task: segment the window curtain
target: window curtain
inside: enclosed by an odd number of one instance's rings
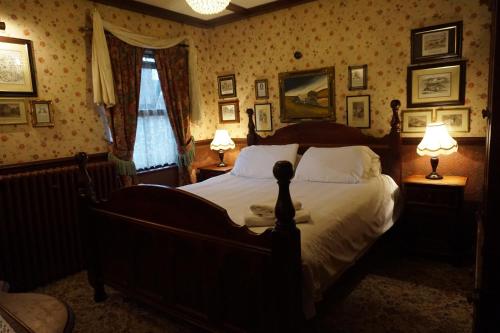
[[[172,130],[168,116],[156,69],[154,65],[149,69],[143,65],[142,72],[137,128],[133,159],[137,168],[142,169],[154,166],[161,166],[167,164],[177,163],[177,150],[176,139]]]
[[[171,125],[175,136],[178,149],[179,183],[181,185],[191,183],[191,164],[194,159],[194,141],[190,131],[190,109],[188,55],[188,51],[185,47],[179,46],[175,46],[170,48],[157,50],[154,52],[157,70]]]
[[[124,186],[129,186],[135,183],[135,176],[136,172],[134,164],[132,160],[136,134],[138,111],[138,105],[141,80],[142,60],[145,49],[128,44],[109,34],[107,38],[108,43],[110,60],[113,76],[116,101],[115,105],[110,110],[110,124],[113,136],[113,147],[110,159],[114,161],[118,168],[118,173],[121,175]]]

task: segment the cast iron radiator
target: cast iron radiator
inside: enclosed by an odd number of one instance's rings
[[[77,166],[66,166],[34,171],[4,175],[0,175],[0,279],[10,283],[13,291],[26,291],[76,272],[82,270],[84,263],[80,235],[80,227],[78,223],[77,200],[78,170]],[[112,162],[98,162],[89,164],[89,170],[95,185],[98,198],[104,198],[120,185]]]

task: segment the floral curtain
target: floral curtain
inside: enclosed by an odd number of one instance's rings
[[[142,60],[144,52],[143,48],[132,46],[111,35],[107,35],[107,39],[112,70],[116,97],[116,103],[110,110],[110,124],[113,135],[113,147],[111,159],[117,164],[119,174],[122,176],[122,180],[125,186],[132,185],[135,181],[135,167],[132,159],[136,133],[138,112],[138,105],[141,80]]]
[[[191,183],[191,170],[190,166],[194,159],[194,141],[190,131],[190,107],[189,84],[188,55],[188,51],[186,47],[180,46],[176,46],[166,49],[159,49],[154,51],[157,70],[171,125],[176,139],[178,150],[179,185]]]

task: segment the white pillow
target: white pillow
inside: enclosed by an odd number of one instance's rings
[[[287,145],[254,145],[243,148],[240,153],[231,172],[233,175],[252,178],[274,178],[273,171],[274,164],[278,161],[286,160],[295,165],[299,144],[289,144]]]
[[[380,157],[369,148],[365,146],[347,146],[349,147],[329,148],[321,148],[311,147],[306,151],[297,167],[294,180],[301,180],[321,182],[346,183],[350,184],[359,183],[361,180],[380,175],[381,171]]]

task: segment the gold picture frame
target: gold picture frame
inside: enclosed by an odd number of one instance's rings
[[[0,125],[10,125],[25,124],[28,122],[27,117],[26,103],[24,99],[0,99]]]
[[[52,102],[47,100],[34,100],[30,102],[31,106],[31,113],[32,123],[33,127],[50,127],[54,126],[54,118],[53,113]]]
[[[455,108],[445,108],[436,109],[436,122],[442,122],[447,125],[449,132],[461,132],[465,133],[470,132],[470,108],[466,107],[459,107]]]
[[[402,133],[425,133],[426,128],[427,124],[433,121],[433,109],[423,109],[419,110],[401,110],[402,124]]]

